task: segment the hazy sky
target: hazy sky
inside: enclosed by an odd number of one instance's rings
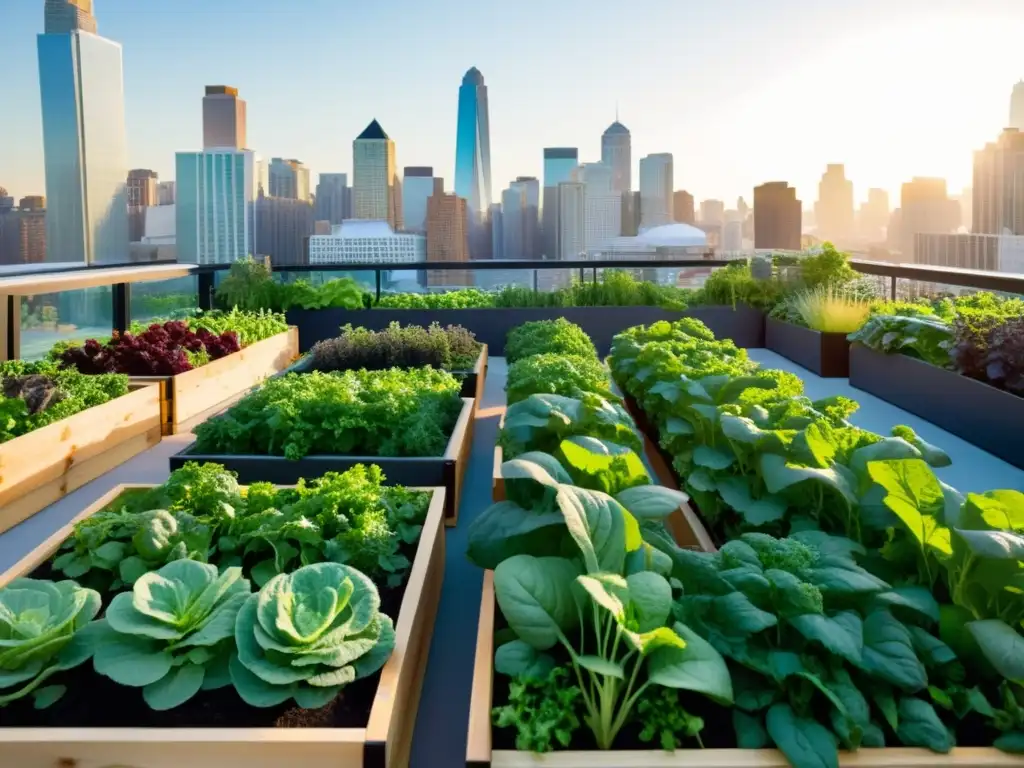
[[[768,180],[789,180],[809,207],[826,162],[845,162],[858,202],[872,185],[898,193],[900,183],[915,175],[944,175],[953,192],[970,183],[972,151],[994,138],[1007,121],[1010,91],[1024,73],[1024,0],[489,0],[395,0],[367,4],[348,0],[95,0],[100,33],[123,44],[129,164],[173,178],[174,152],[201,146],[201,100],[204,84],[234,84],[248,103],[248,144],[262,156],[297,157],[317,172],[351,171],[351,141],[374,116],[397,143],[398,165],[431,165],[452,187],[458,85],[466,68],[478,66],[489,88],[494,196],[516,175],[541,175],[543,146],[579,146],[581,161],[599,159],[599,135],[614,118],[616,101],[633,138],[634,171],[641,155],[669,151],[675,156],[675,185],[702,198],[751,199],[753,185]],[[0,0],[0,43],[5,71],[0,81],[0,184],[17,196],[43,191],[43,169],[36,45],[43,23],[43,0]]]

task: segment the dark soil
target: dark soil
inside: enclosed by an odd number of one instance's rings
[[[301,709],[291,700],[277,707],[257,708],[245,704],[231,686],[217,690],[201,692],[184,704],[171,710],[160,712],[150,709],[143,699],[141,688],[122,686],[95,672],[90,661],[78,667],[48,679],[44,685],[63,684],[68,689],[60,700],[45,710],[35,710],[31,695],[0,708],[0,727],[193,727],[198,728],[313,727],[361,728],[366,727],[379,679],[380,672],[346,686],[335,699],[319,709]],[[405,587],[390,588],[378,585],[382,612],[397,622]],[[32,578],[62,578],[59,573],[52,573],[48,562],[31,573]],[[415,555],[416,545],[402,548],[411,561]]]

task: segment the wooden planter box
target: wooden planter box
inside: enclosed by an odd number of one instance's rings
[[[482,402],[488,364],[488,349],[486,344],[482,344],[480,354],[471,370],[454,370],[450,372],[457,377],[462,377],[461,397],[475,398],[476,408]],[[280,373],[308,373],[314,370],[311,355],[307,353],[299,360]]]
[[[389,483],[410,486],[430,487],[439,486],[446,488],[445,519],[449,527],[457,524],[462,485],[471,449],[476,405],[474,398],[462,398],[463,406],[452,432],[444,455],[436,457],[389,457],[346,455],[309,455],[297,460],[290,460],[281,456],[209,454],[196,453],[189,447],[169,457],[171,471],[180,468],[189,461],[218,463],[237,473],[240,483],[267,481],[280,485],[294,484],[301,478],[317,478],[330,471],[342,472],[357,464],[375,464],[381,467]]]
[[[154,376],[132,377],[133,382],[159,384],[164,435],[187,432],[237,399],[269,376],[286,369],[299,354],[298,328],[292,327],[288,331],[257,342],[237,352],[187,372],[171,376]]]
[[[392,655],[381,671],[377,690],[365,728],[0,728],[0,765],[21,768],[273,768],[398,768],[408,766],[418,705],[444,576],[445,538],[442,527],[445,492],[444,488],[425,488],[434,492],[395,624],[396,642]],[[105,495],[0,577],[0,587],[44,563],[71,533],[74,523],[102,509],[127,489],[146,486],[122,485]]]
[[[800,365],[806,369],[824,378],[847,378],[850,373],[850,344],[845,333],[829,333],[817,331],[768,317],[766,321],[766,344],[767,348]]]
[[[918,416],[1017,467],[1024,467],[1024,398],[996,388],[988,384],[901,354],[883,354],[860,344],[853,344],[850,351],[850,385]]]
[[[161,435],[161,407],[159,387],[152,385],[133,385],[128,394],[0,444],[0,533],[9,529],[75,490],[159,442]]]
[[[493,750],[491,715],[493,696],[494,625],[496,608],[492,571],[485,571],[478,626],[468,726],[466,768],[790,768],[787,759],[776,749],[692,749],[667,752],[661,750],[559,751],[541,755],[513,750]],[[953,768],[1021,768],[1021,757],[1001,752],[993,748],[956,748],[948,755],[937,754],[925,749],[902,748],[864,749],[854,753],[840,752],[840,765],[846,768],[932,768],[938,766]],[[706,532],[685,504],[681,511],[669,517],[669,523],[678,544],[714,551]]]

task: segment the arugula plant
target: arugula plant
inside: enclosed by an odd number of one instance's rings
[[[507,403],[513,404],[535,394],[556,394],[571,397],[578,397],[586,393],[594,393],[612,401],[619,401],[618,397],[612,390],[609,372],[603,363],[594,358],[556,353],[542,353],[523,358],[509,365],[505,389]]]
[[[93,663],[96,671],[122,685],[142,687],[143,700],[153,709],[160,711],[180,706],[202,690],[213,690],[230,685],[229,663],[234,651],[235,618],[252,591],[240,568],[227,568],[219,573],[217,566],[188,560],[178,560],[138,579],[131,593],[121,593],[113,599],[95,630]]]
[[[609,441],[637,451],[642,451],[643,441],[631,417],[621,405],[593,393],[584,393],[578,399],[555,394],[535,394],[506,408],[503,426],[497,440],[507,458],[513,458],[527,451],[553,452],[564,439],[573,436],[587,436]]]
[[[734,725],[740,747],[759,748],[775,744],[796,768],[838,764],[838,750],[898,743],[947,753],[954,745],[950,730],[930,700],[930,684],[941,696],[963,674],[952,650],[930,631],[938,619],[938,605],[926,590],[891,586],[863,568],[854,559],[865,551],[853,541],[809,530],[784,540],[753,532],[728,542],[715,554],[677,549],[673,554],[673,576],[683,586],[674,603],[673,616],[701,635],[728,660],[735,689]]]

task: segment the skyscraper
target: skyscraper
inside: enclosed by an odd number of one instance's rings
[[[573,174],[578,165],[578,149],[574,147],[554,147],[543,149],[544,163],[542,209],[542,256],[548,258],[558,258],[558,202],[559,198],[558,185],[563,182],[573,180]]]
[[[185,263],[222,264],[234,262],[255,254],[254,205],[258,191],[255,153],[245,150],[223,149],[208,149],[198,152],[179,152],[176,157],[176,243],[178,260]]]
[[[679,223],[695,224],[695,204],[694,197],[689,193],[684,190],[676,190],[673,195],[673,208],[674,220]]]
[[[504,259],[520,260],[525,258],[523,237],[524,227],[524,211],[526,207],[526,196],[524,188],[511,186],[503,191],[501,199],[502,221],[502,231],[501,252]]]
[[[229,86],[214,85],[206,87],[203,102],[203,149],[246,149],[246,102],[238,97],[238,89]]]
[[[539,212],[540,198],[540,183],[536,177],[519,176],[510,184],[510,188],[522,190],[524,197],[521,220],[522,230],[522,259],[540,259],[542,249]]]
[[[846,243],[853,234],[854,220],[854,199],[853,182],[845,178],[845,170],[843,164],[829,164],[820,181],[818,199],[815,209],[815,217],[819,239],[841,244]]]
[[[862,204],[859,212],[858,233],[861,238],[870,242],[881,242],[884,238],[884,233],[889,221],[890,214],[889,197],[885,190],[871,187],[868,191],[867,201]]]
[[[65,34],[74,31],[83,31],[96,34],[97,30],[96,21],[92,9],[92,0],[46,0],[44,7],[44,30],[46,34]]]
[[[433,167],[409,166],[404,169],[402,188],[402,210],[405,230],[411,232],[427,233],[428,201],[433,194],[443,194],[443,179],[434,177]]]
[[[601,162],[612,168],[612,186],[613,190],[620,193],[630,190],[632,182],[631,137],[629,130],[617,120],[604,131],[601,141]]]
[[[375,118],[353,142],[353,214],[354,218],[386,220],[396,232],[403,224],[401,205],[401,185],[397,175],[395,143],[390,139]]]
[[[1011,98],[1010,117],[1009,127],[1014,128],[1020,131],[1024,131],[1024,80],[1020,80],[1014,87]]]
[[[344,219],[352,218],[352,191],[348,184],[346,173],[321,173],[317,184],[314,217],[315,221],[329,221],[331,225],[340,225]]]
[[[584,186],[585,205],[584,222],[584,247],[588,252],[601,248],[622,234],[622,196],[612,188],[614,174],[611,167],[603,163],[587,163],[580,166],[579,177]]]
[[[903,261],[915,261],[914,252],[915,235],[922,233],[931,233],[944,234],[953,232],[958,226],[959,208],[955,201],[948,199],[946,180],[939,178],[916,177],[911,181],[903,184],[901,191],[901,222],[898,242]]]
[[[257,256],[269,256],[273,266],[299,265],[308,263],[305,240],[314,234],[313,204],[309,201],[290,197],[258,196],[254,202],[254,239],[251,252]]]
[[[641,230],[669,224],[673,221],[673,195],[674,181],[673,156],[669,153],[658,153],[642,158],[639,165],[640,171],[641,219]]]
[[[438,189],[427,199],[426,234],[427,262],[456,261],[464,262],[469,260],[468,217],[466,200],[455,194],[445,194],[440,183]],[[457,285],[471,285],[470,272],[462,270],[451,270],[443,272],[436,271],[428,272],[428,281],[434,284]]]
[[[472,67],[465,73],[459,90],[458,105],[455,174],[455,193],[466,200],[470,216],[479,216],[481,212],[486,212],[491,204],[491,165],[489,127],[488,92],[482,75],[476,67]]]
[[[796,190],[783,181],[766,183],[754,188],[754,236],[756,249],[769,249],[800,250],[801,244],[802,204],[796,196]]]
[[[46,255],[46,207],[45,198],[41,196],[21,197],[17,207],[14,206],[14,198],[8,197],[5,190],[0,186],[0,266],[20,264],[34,264],[44,262]]]
[[[564,260],[578,260],[585,251],[585,185],[580,182],[563,182],[558,185],[559,203],[558,258]]]
[[[71,2],[50,0],[45,6],[45,30],[37,39],[41,98],[46,188],[48,199],[47,224],[47,260],[58,262],[115,263],[128,261],[128,226],[126,188],[127,171],[121,45],[97,35],[90,0]]]
[[[299,161],[294,159],[272,158],[268,170],[269,196],[276,197],[310,201],[310,170]]]
[[[700,222],[702,225],[717,226],[723,226],[725,217],[724,215],[725,209],[724,202],[718,200],[711,199],[700,202]]]
[[[157,205],[157,173],[151,170],[143,169],[134,169],[129,172],[126,187],[129,223],[129,238],[131,242],[140,242],[145,230],[145,208]]]
[[[972,195],[972,221],[971,232],[979,234],[1001,234],[1005,232],[1024,236],[1024,132],[1016,129],[1006,129],[995,143],[990,143],[982,150],[975,152]]]

